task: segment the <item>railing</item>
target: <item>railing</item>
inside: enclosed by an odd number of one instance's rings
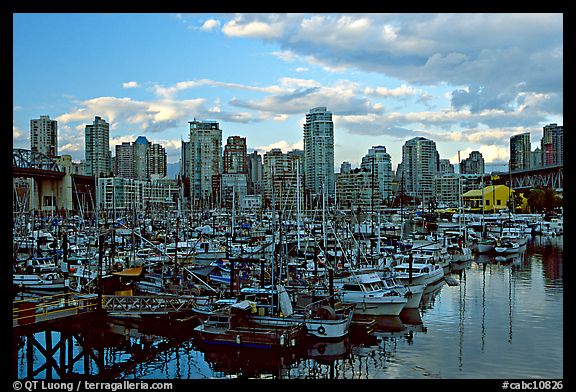
[[[98,300],[96,295],[79,295],[76,293],[64,293],[50,296],[34,297],[27,299],[17,300],[13,302],[13,321],[15,325],[29,324],[38,321],[49,320],[94,310],[97,308]]]
[[[109,311],[129,313],[157,313],[174,312],[190,310],[195,306],[195,299],[191,296],[173,296],[165,295],[143,296],[105,296],[103,298],[103,306],[104,310]]]

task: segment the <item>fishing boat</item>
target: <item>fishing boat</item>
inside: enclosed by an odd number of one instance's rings
[[[494,252],[495,248],[497,242],[495,238],[486,238],[478,241],[476,245],[476,253],[482,254]]]
[[[306,332],[304,323],[288,323],[281,317],[269,317],[267,324],[262,324],[249,316],[256,311],[255,303],[245,300],[233,304],[208,315],[207,319],[201,322],[194,330],[201,342],[207,344],[270,349],[294,349],[304,340]]]
[[[393,271],[394,275],[399,282],[408,285],[418,284],[431,285],[443,279],[444,275],[444,271],[443,267],[437,264],[409,262],[404,262],[393,267]]]
[[[502,241],[498,244],[496,245],[494,249],[497,254],[509,254],[518,253],[520,249],[520,244],[514,241],[513,241],[505,240],[507,241]]]
[[[13,273],[13,285],[16,289],[27,290],[53,290],[57,291],[65,289],[65,280],[63,275],[60,272],[56,271],[55,272],[37,273]]]
[[[424,284],[418,284],[406,285],[401,283],[396,279],[394,275],[387,273],[381,277],[386,287],[390,289],[393,289],[404,295],[408,300],[404,307],[403,311],[407,309],[414,309],[419,307],[426,285]]]
[[[354,273],[346,277],[334,279],[334,287],[338,290],[343,302],[355,305],[354,313],[362,315],[381,315],[398,316],[408,301],[407,297],[396,290],[387,288],[378,274],[374,272],[357,274]]]

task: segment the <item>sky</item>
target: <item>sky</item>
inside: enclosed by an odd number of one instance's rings
[[[258,150],[261,154],[275,147],[285,152],[296,148],[303,149],[303,124],[310,109],[323,106],[333,113],[336,173],[344,160],[357,167],[372,146],[385,146],[392,159],[393,171],[402,160],[402,145],[416,136],[433,140],[441,157],[456,165],[472,151],[480,151],[485,159],[487,172],[507,169],[510,136],[530,132],[533,150],[539,146],[545,124],[563,125],[563,15],[559,13],[418,13],[284,14],[58,13],[14,13],[13,18],[13,147],[30,149],[30,120],[45,114],[58,121],[58,154],[70,154],[75,162],[84,159],[84,128],[98,116],[110,123],[110,149],[123,142],[133,142],[140,135],[165,147],[169,163],[179,162],[181,141],[189,141],[189,121],[218,121],[223,132],[223,147],[229,135],[247,137],[248,152]]]

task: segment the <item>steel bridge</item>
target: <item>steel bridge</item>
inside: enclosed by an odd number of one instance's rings
[[[493,172],[491,176],[493,180],[494,184],[502,184],[510,186],[511,181],[511,189],[531,189],[544,188],[563,189],[563,165],[555,165],[534,169],[520,170],[509,172]]]

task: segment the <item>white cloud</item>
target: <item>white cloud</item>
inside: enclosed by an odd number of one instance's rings
[[[220,21],[215,19],[207,19],[202,25],[201,29],[204,31],[211,31],[219,27],[220,25]]]
[[[291,150],[298,149],[303,150],[303,140],[300,140],[295,143],[291,144],[285,140],[281,140],[276,142],[275,142],[268,145],[260,146],[253,148],[258,151],[263,155],[264,153],[269,151],[274,148],[280,148],[284,154]]]
[[[129,81],[131,82],[126,82],[122,84],[123,88],[135,88],[139,87],[139,86],[138,82],[134,81]]]

